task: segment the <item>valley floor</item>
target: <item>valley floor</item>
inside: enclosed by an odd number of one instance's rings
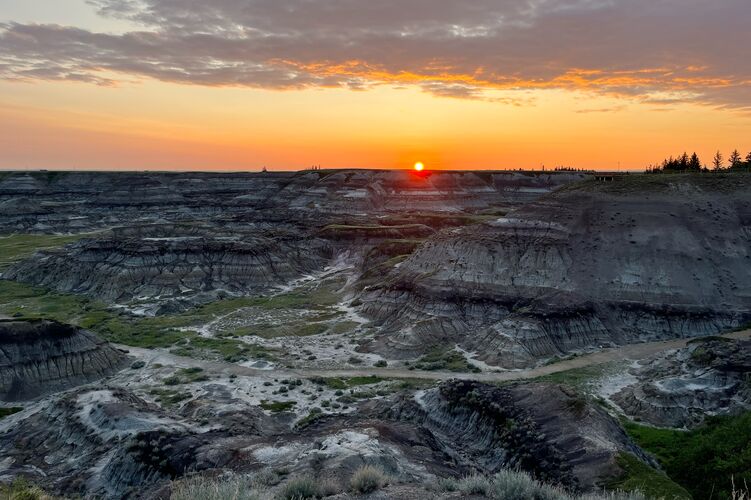
[[[638,361],[670,350],[685,348],[693,339],[678,339],[672,340],[631,344],[602,350],[598,352],[585,354],[572,358],[533,368],[506,371],[474,372],[453,372],[429,371],[400,368],[333,368],[329,369],[307,368],[297,368],[291,369],[280,367],[274,368],[271,372],[222,361],[208,361],[176,355],[165,350],[140,348],[114,344],[114,345],[137,359],[150,363],[164,364],[184,368],[196,367],[218,374],[244,376],[261,376],[273,373],[274,377],[284,378],[297,377],[307,378],[314,377],[376,377],[384,379],[413,379],[439,381],[456,379],[495,383],[535,379],[574,370],[617,362]],[[718,336],[738,340],[751,339],[751,328]]]

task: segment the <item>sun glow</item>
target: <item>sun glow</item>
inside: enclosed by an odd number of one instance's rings
[[[416,164],[415,162],[414,168],[416,171],[421,172],[423,171],[425,167],[423,163],[421,162],[417,162]]]

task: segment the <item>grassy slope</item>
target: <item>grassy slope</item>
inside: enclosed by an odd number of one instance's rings
[[[199,357],[219,357],[230,360],[264,357],[271,358],[273,354],[258,346],[249,345],[233,339],[200,337],[195,333],[178,329],[197,324],[201,324],[222,313],[226,308],[238,306],[237,301],[225,301],[233,304],[216,303],[178,315],[154,317],[131,317],[109,309],[103,303],[80,296],[53,292],[19,283],[0,280],[0,315],[24,318],[45,318],[72,324],[91,330],[107,340],[131,346],[151,348],[176,346],[178,354]],[[273,299],[267,298],[264,303],[268,307],[273,307]],[[281,302],[288,303],[290,298],[281,298]]]
[[[690,493],[671,479],[665,474],[652,468],[629,453],[621,453],[618,457],[618,464],[624,471],[623,475],[607,485],[607,489],[629,492],[640,491],[650,498],[669,500],[682,500],[691,498]]]
[[[731,498],[734,480],[736,486],[751,485],[751,412],[738,416],[711,417],[702,427],[688,432],[668,429],[659,429],[628,422],[624,425],[628,432],[641,447],[655,455],[671,478],[691,492],[695,499],[712,498],[721,500]]]
[[[32,255],[35,251],[43,249],[57,248],[89,236],[92,234],[62,235],[28,234],[16,234],[18,235],[0,236],[0,270],[7,267],[12,263]]]

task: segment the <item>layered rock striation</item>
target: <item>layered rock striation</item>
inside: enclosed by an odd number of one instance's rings
[[[393,353],[417,354],[427,346],[457,343],[489,363],[511,368],[529,366],[554,355],[606,345],[667,338],[708,335],[741,325],[751,317],[751,180],[745,176],[627,176],[610,183],[588,182],[561,190],[488,223],[443,232],[423,245],[380,283],[363,296],[364,310],[386,331],[370,348]]]
[[[89,332],[72,326],[45,320],[26,321],[14,320],[0,320],[0,401],[21,401],[64,390],[109,376],[123,367],[127,360],[126,356]]]
[[[708,415],[736,414],[751,410],[751,341],[732,340],[720,337],[694,340],[688,347],[657,356],[641,362],[629,370],[630,383],[610,396],[610,400],[616,404],[629,416],[657,426],[680,428],[690,428],[701,424]]]

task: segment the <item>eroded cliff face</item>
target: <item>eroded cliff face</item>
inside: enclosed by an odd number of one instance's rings
[[[510,468],[524,470],[545,481],[563,485],[572,490],[592,491],[621,474],[617,461],[618,453],[630,453],[647,463],[653,463],[627,436],[612,416],[586,399],[562,386],[550,384],[523,384],[501,388],[470,381],[453,381],[417,395],[417,405],[412,407],[408,405],[400,408],[400,418],[414,420],[434,435],[436,442],[441,443],[445,452],[458,463],[485,473],[493,473]]]
[[[606,344],[713,334],[741,324],[751,317],[751,199],[749,180],[744,176],[706,176],[624,177],[612,183],[590,182],[560,190],[492,222],[442,233],[424,244],[381,283],[364,294],[364,311],[384,327],[385,333],[371,347],[390,352],[416,352],[435,344],[457,343],[469,351],[477,351],[481,360],[507,367],[524,367],[553,355]]]
[[[627,377],[620,376],[612,381],[616,390],[606,396],[628,416],[658,426],[680,428],[690,428],[701,424],[708,415],[736,414],[751,410],[751,342],[718,337],[693,341],[687,348],[674,351],[642,361],[630,369]]]
[[[41,252],[34,258],[15,264],[3,274],[3,278],[29,283],[60,291],[86,294],[111,303],[125,303],[135,300],[148,303],[158,299],[162,306],[174,310],[217,299],[221,294],[228,295],[260,293],[325,267],[332,257],[332,251],[325,241],[306,238],[290,230],[223,231],[205,227],[165,224],[157,224],[134,228],[117,229],[100,238],[84,240],[61,249]]]
[[[314,213],[318,218],[354,214],[378,214],[402,210],[452,212],[479,210],[500,206],[513,206],[533,200],[562,186],[585,178],[584,174],[529,174],[513,172],[482,173],[470,172],[435,172],[419,176],[407,171],[338,170],[334,171],[217,174],[207,173],[144,173],[20,172],[8,173],[0,177],[0,198],[4,209],[0,218],[0,233],[27,232],[77,232],[133,223],[142,224],[161,219],[172,221],[189,221],[220,214],[248,215],[253,220],[260,210],[273,219],[278,211],[292,220]]]
[[[49,321],[38,320],[34,321],[0,320],[0,401],[21,401],[64,390],[100,379],[114,373],[124,366],[127,360],[126,356],[88,332],[71,326]]]

